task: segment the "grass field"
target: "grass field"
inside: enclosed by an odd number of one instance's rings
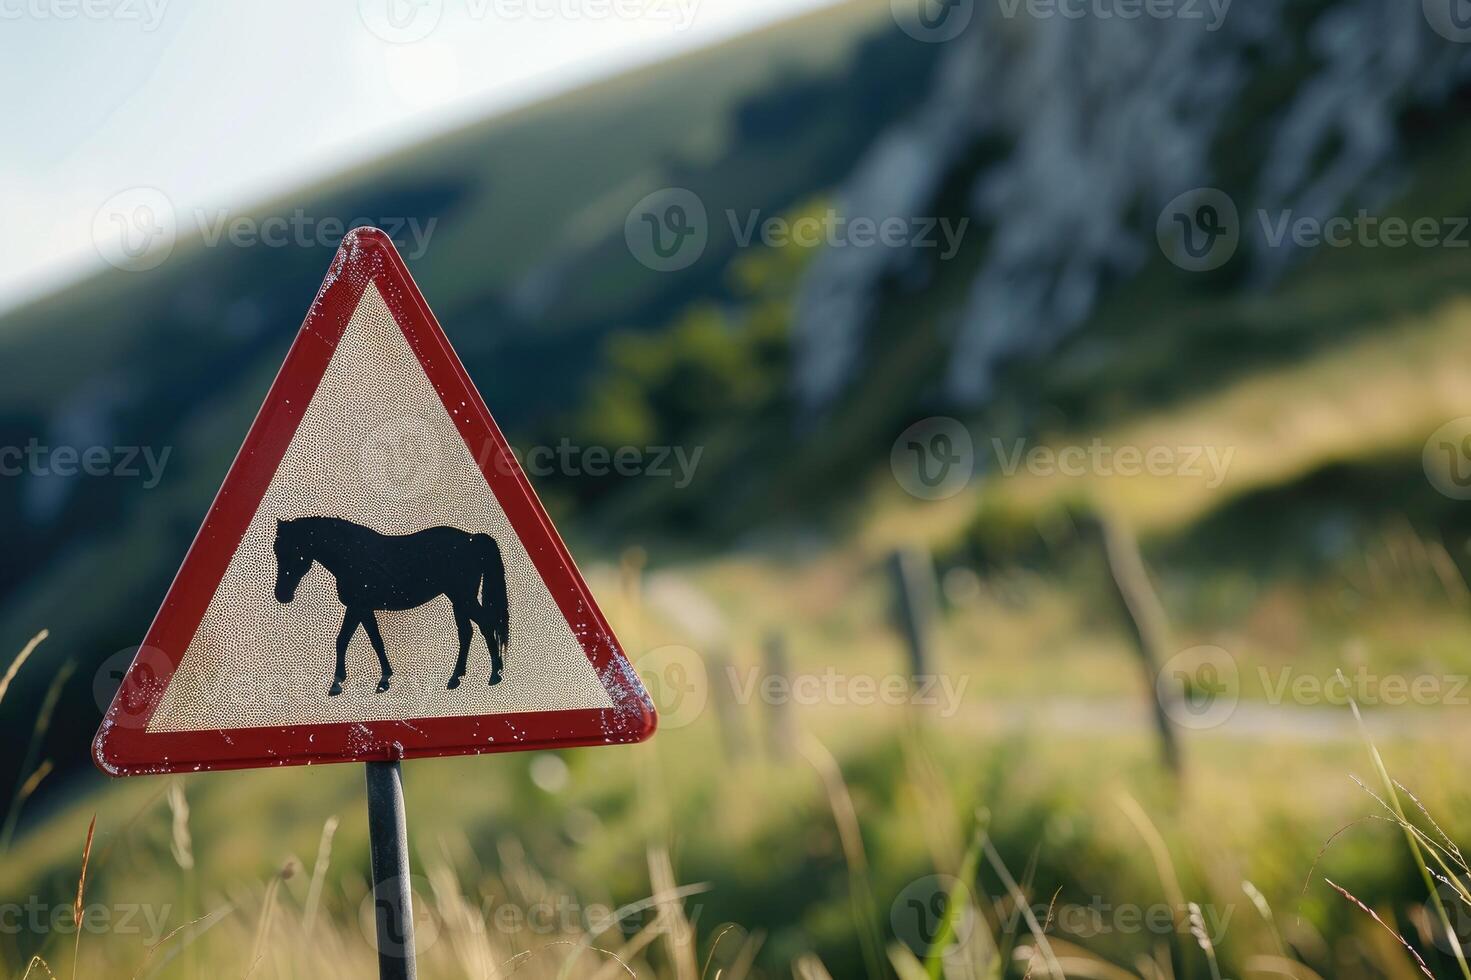
[[[1219,728],[1184,732],[1184,775],[1177,784],[1159,765],[1147,691],[1126,633],[1101,600],[1102,563],[1055,570],[1014,567],[982,577],[947,571],[934,670],[960,695],[926,704],[886,703],[869,689],[908,673],[873,538],[805,554],[755,552],[637,572],[640,556],[591,569],[593,585],[625,643],[636,652],[663,708],[665,727],[650,745],[549,755],[415,762],[405,768],[427,976],[628,976],[669,976],[860,976],[888,966],[914,972],[901,947],[925,955],[910,910],[931,907],[942,875],[960,875],[978,828],[998,863],[983,856],[964,943],[939,960],[945,976],[996,976],[1001,960],[1040,949],[999,874],[1006,867],[1043,920],[1052,905],[1049,949],[1068,976],[1213,976],[1181,903],[1199,904],[1224,976],[1414,976],[1412,962],[1385,929],[1330,889],[1325,876],[1362,898],[1421,949],[1435,950],[1405,840],[1352,774],[1375,786],[1370,754],[1342,697],[1272,700],[1283,670],[1323,682],[1359,663],[1382,675],[1464,677],[1464,595],[1452,594],[1406,543],[1385,540],[1374,587],[1345,609],[1330,575],[1258,589],[1233,618],[1183,614],[1174,625],[1181,648],[1208,642],[1230,649],[1240,672],[1241,705]],[[0,894],[37,902],[69,923],[88,820],[98,814],[84,903],[160,924],[137,933],[81,933],[79,976],[193,976],[220,970],[263,976],[364,976],[373,968],[362,912],[367,885],[362,773],[354,766],[124,781],[58,806],[11,850],[0,874]],[[1464,709],[1385,704],[1365,709],[1388,763],[1453,838],[1466,836]],[[828,684],[816,698],[795,691],[784,715],[753,686],[771,630],[782,632],[791,676]],[[12,971],[37,952],[66,977],[76,936],[62,929],[5,941]],[[628,911],[617,928],[603,921],[615,909]],[[1171,612],[1194,608],[1165,592]]]

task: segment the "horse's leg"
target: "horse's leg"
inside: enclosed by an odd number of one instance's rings
[[[458,632],[459,648],[457,660],[452,675],[447,684],[448,689],[454,689],[458,687],[467,668],[467,658],[472,636],[472,625],[463,605],[456,602],[453,607],[455,620]]]
[[[346,678],[345,655],[352,636],[359,625],[359,619],[351,609],[345,611],[344,619],[336,643],[336,664],[333,682],[329,689],[329,696],[335,696],[341,693],[342,685]]]
[[[385,646],[378,627],[374,610],[367,610],[362,616],[362,624],[379,659],[381,670],[381,678],[376,690],[380,693],[387,690],[390,685],[389,679],[393,672],[386,654]]]
[[[498,684],[502,680],[503,661],[497,645],[490,641],[491,631],[488,624],[489,618],[482,604],[476,603],[470,615],[481,628],[482,636],[486,643],[491,662],[491,671],[489,682],[492,686]]]

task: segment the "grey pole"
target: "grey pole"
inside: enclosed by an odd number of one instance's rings
[[[903,633],[909,657],[911,684],[920,684],[919,678],[931,675],[933,671],[930,631],[936,599],[935,595],[933,563],[929,553],[917,548],[895,550],[891,555],[889,561],[899,627]]]
[[[388,762],[367,762],[366,770],[371,860],[373,878],[374,909],[380,976],[383,980],[417,980],[415,959],[411,888],[405,811],[400,763],[396,760]]]

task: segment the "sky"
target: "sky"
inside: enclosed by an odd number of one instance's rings
[[[834,2],[828,0],[225,0],[0,0],[0,90],[7,92],[0,162],[0,312],[106,266],[94,232],[114,203],[163,194],[178,211],[235,209],[460,124]]]

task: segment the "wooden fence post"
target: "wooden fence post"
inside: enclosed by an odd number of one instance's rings
[[[1168,621],[1162,605],[1151,583],[1135,537],[1126,526],[1101,516],[1096,517],[1095,532],[1099,540],[1114,598],[1131,633],[1147,687],[1165,763],[1178,777],[1183,763],[1175,729],[1158,677],[1161,662],[1168,657],[1170,646]]]
[[[930,633],[937,601],[932,561],[927,551],[916,548],[897,549],[890,555],[888,563],[895,602],[896,620],[906,645],[911,679],[934,674]]]
[[[767,705],[768,719],[767,731],[769,753],[775,758],[785,759],[794,752],[796,744],[796,730],[789,697],[784,699],[775,699]],[[776,689],[790,692],[790,678],[785,638],[780,631],[773,630],[768,635],[764,648],[763,657],[765,676],[782,678],[784,683]],[[764,688],[764,684],[757,684],[757,694]]]
[[[724,650],[715,649],[707,657],[709,683],[719,726],[723,748],[728,761],[737,762],[746,757],[746,735],[742,707],[738,702],[731,670],[731,662]]]

